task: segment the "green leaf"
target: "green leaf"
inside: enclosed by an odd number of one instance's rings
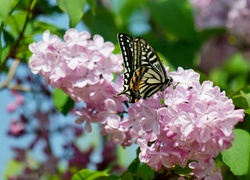
[[[245,98],[246,101],[248,105],[249,108],[250,106],[250,94],[249,93],[247,94],[242,91],[240,91],[242,97]]]
[[[133,174],[131,172],[127,171],[126,172],[122,174],[121,179],[121,180],[125,180],[132,179],[130,180],[134,179],[133,176]]]
[[[126,172],[122,175],[122,179],[126,179],[131,176],[136,177],[138,179],[153,179],[154,175],[154,171],[146,164],[145,163],[141,163],[138,157],[140,151],[138,147],[137,152],[137,156],[131,163],[128,168],[128,171]]]
[[[220,69],[213,69],[210,74],[209,78],[212,82],[213,81],[214,84],[218,86],[222,89],[226,89],[228,85],[228,72],[224,71]]]
[[[101,179],[108,180],[120,180],[121,178],[117,176],[113,175],[111,175],[109,176]]]
[[[55,106],[56,107],[58,111],[62,112],[62,114],[66,115],[74,106],[74,101],[66,94],[60,89],[56,89],[58,90],[55,90],[53,94],[53,98]]]
[[[18,12],[14,14],[12,14],[8,19],[8,23],[7,21],[8,25],[11,27],[11,31],[10,29],[9,31],[13,37],[17,37],[23,28],[27,15],[26,12]]]
[[[118,32],[118,31],[116,28],[115,20],[114,18],[114,14],[113,14],[109,11],[108,10],[101,7],[98,7],[96,10],[96,16],[92,16],[94,15],[89,11],[87,12],[83,18],[84,19],[84,23],[89,27],[93,35],[94,34],[99,34],[103,37],[104,37],[105,42],[106,40],[110,40],[113,42],[117,42],[116,36]]]
[[[8,163],[5,166],[5,173],[4,171],[5,177],[8,177],[16,175],[16,176],[22,171],[25,169],[25,165],[22,163],[13,159],[10,159]]]
[[[43,32],[49,29],[51,34],[55,34],[60,37],[62,38],[65,33],[65,29],[61,29],[57,27],[59,26],[55,26],[55,25],[44,22],[38,21],[34,21],[33,23],[32,36],[35,35],[39,34],[38,35],[45,33]]]
[[[246,109],[245,108],[244,113],[250,115],[250,109]]]
[[[7,21],[9,15],[11,2],[10,0],[0,0],[0,8],[1,6],[0,15],[0,24],[4,23],[3,24],[5,25]]]
[[[79,171],[73,175],[74,176],[70,179],[73,180],[95,180],[100,178],[105,179],[103,178],[109,176],[109,174],[105,171],[95,171],[86,169],[82,169],[84,170]]]
[[[154,179],[155,173],[155,171],[150,168],[147,164],[143,163],[141,163],[141,165],[137,171],[136,173],[139,178],[140,176],[143,180],[146,179]]]
[[[225,71],[228,71],[229,72],[231,76],[241,75],[241,74],[245,75],[243,74],[248,74],[249,72],[249,64],[243,56],[242,54],[238,53],[237,53],[230,57],[230,59],[226,62],[225,67]]]
[[[96,0],[87,0],[88,3],[90,7],[91,11],[91,12],[94,16],[96,13]]]
[[[199,48],[196,44],[189,42],[181,40],[174,43],[169,44],[165,46],[163,45],[165,44],[158,44],[162,46],[161,53],[165,55],[172,64],[176,67],[180,66],[182,67],[186,67],[193,68],[194,66],[194,58],[196,54],[196,53]]]
[[[136,173],[136,172],[140,165],[140,161],[139,158],[135,158],[131,163],[128,168],[128,172],[129,171],[132,173]]]
[[[18,4],[20,0],[9,0],[10,2],[10,9],[9,7],[10,11],[9,10],[10,14],[16,7]],[[34,2],[38,1],[36,0],[32,1]],[[0,1],[1,1],[2,0],[0,0]],[[0,7],[1,7],[1,6],[0,5]]]
[[[202,29],[201,31],[197,32],[200,40],[200,42],[204,42],[213,37],[224,34],[225,32],[226,34],[226,30],[225,28],[215,27],[217,28],[212,28]]]
[[[249,169],[249,162],[250,142],[250,137],[248,132],[243,130],[237,129],[234,131],[235,135],[235,139],[232,144],[232,147],[229,149],[223,152],[222,153],[222,157],[223,161],[230,169],[235,175],[246,175]]]
[[[179,166],[176,166],[171,170],[178,174],[180,174],[184,175],[185,174],[186,175],[192,172],[192,170],[187,166],[183,168]]]
[[[234,103],[235,106],[238,107],[246,109],[250,108],[250,86],[246,86],[248,87],[245,87],[228,95],[228,97],[232,99]]]
[[[72,28],[76,26],[79,22],[83,16],[84,13],[83,12],[86,2],[86,0],[57,0],[57,3],[60,9],[68,14],[68,15],[70,19],[70,25],[68,25]]]
[[[148,7],[150,10],[153,18],[159,27],[161,27],[165,30],[180,38],[182,38],[188,41],[195,41],[193,40],[197,38],[197,35],[194,28],[194,24],[192,7],[188,1],[186,0],[167,0],[163,1],[149,1],[149,5]]]
[[[3,40],[2,42],[2,37],[3,25],[4,27],[3,23],[0,22],[0,48],[4,47],[3,46],[2,44]],[[0,51],[0,64],[3,62],[5,58],[4,57],[2,54],[2,51]]]
[[[0,53],[1,56],[0,63],[3,63],[1,62],[7,58],[10,51],[10,46],[5,46]],[[0,39],[1,41],[1,37]]]

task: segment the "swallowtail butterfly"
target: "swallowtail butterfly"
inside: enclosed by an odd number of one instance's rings
[[[147,41],[141,38],[137,37],[133,38],[128,35],[123,33],[118,33],[118,39],[119,45],[123,56],[125,69],[124,73],[123,82],[123,91],[117,94],[116,96],[122,95],[126,95],[128,98],[130,103],[134,103],[138,101],[141,97],[145,99],[151,96],[160,90],[160,91],[164,91],[172,82],[172,78],[166,75],[166,72],[162,63],[155,51]]]

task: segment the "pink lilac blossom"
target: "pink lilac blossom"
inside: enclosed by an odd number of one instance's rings
[[[8,134],[15,137],[18,137],[24,134],[25,134],[25,124],[21,121],[17,120],[13,120],[13,122],[12,120],[9,128]]]
[[[228,97],[209,81],[205,81],[201,84],[199,80],[199,74],[191,70],[185,70],[181,68],[174,72],[166,73],[173,78],[173,83],[164,92],[160,92],[145,100],[142,99],[136,103],[128,105],[126,97],[114,97],[121,86],[121,77],[118,73],[121,73],[122,69],[120,56],[112,54],[111,44],[104,42],[101,36],[94,36],[94,41],[90,40],[90,35],[86,32],[78,32],[72,29],[66,32],[65,39],[65,43],[54,36],[48,37],[48,30],[44,34],[44,41],[30,45],[30,48],[33,54],[30,60],[30,67],[32,72],[41,74],[52,87],[59,87],[71,96],[76,102],[84,101],[85,105],[81,110],[75,112],[79,117],[75,122],[79,124],[84,123],[86,131],[91,132],[91,123],[100,123],[101,127],[101,134],[106,135],[116,144],[124,146],[128,146],[135,141],[139,146],[141,151],[139,155],[140,161],[145,163],[157,171],[163,167],[171,168],[176,165],[183,167],[187,166],[188,161],[197,162],[189,165],[193,172],[198,177],[204,177],[208,179],[215,176],[220,178],[220,172],[213,172],[214,166],[213,158],[217,156],[219,152],[224,150],[230,147],[234,138],[233,129],[238,122],[243,121],[244,113],[242,109],[236,111],[232,101]],[[200,169],[209,166],[209,172],[205,172],[206,176],[200,173]],[[115,80],[109,76],[113,73],[117,73],[118,76]],[[43,57],[54,57],[49,59]],[[105,65],[109,62],[109,66]],[[160,99],[164,100],[162,103]]]
[[[110,42],[105,42],[101,36],[95,35],[91,41],[89,32],[78,32],[74,29],[70,29],[65,33],[63,42],[58,36],[50,36],[50,32],[48,30],[43,33],[43,41],[31,44],[29,47],[30,51],[34,54],[30,57],[29,66],[34,75],[38,73],[44,77],[47,83],[51,85],[54,88],[60,88],[69,93],[70,96],[76,101],[85,101],[85,94],[88,97],[91,91],[102,86],[104,82],[109,83],[114,79],[112,73],[122,72],[122,60],[121,56],[112,54],[115,46]],[[81,95],[81,92],[88,92]],[[82,91],[79,92],[79,87]]]
[[[199,160],[196,162],[191,162],[189,165],[189,166],[192,170],[192,174],[196,176],[198,179],[211,180],[222,180],[222,176],[220,170],[221,169],[217,169],[216,173],[215,171],[214,173],[215,163],[212,158],[204,160]]]
[[[233,54],[237,52],[237,48],[234,46],[228,43],[228,36],[220,36],[222,37],[218,37],[211,39],[203,45],[202,49],[200,53],[201,61],[199,66],[203,73],[208,73],[215,67],[221,67],[229,57]]]
[[[11,94],[14,96],[15,100],[7,104],[6,108],[7,112],[11,113],[12,112],[16,111],[18,108],[24,104],[24,98],[22,94],[16,91],[11,91]]]
[[[190,0],[190,2],[194,7],[194,12],[197,26],[200,28],[217,27],[225,27],[227,23],[228,18],[228,14],[230,11],[230,10],[234,5],[236,1],[232,0]]]
[[[168,87],[164,99],[164,104],[154,103],[154,107],[150,99],[137,103],[136,106],[131,106],[137,113],[137,119],[138,123],[136,128],[138,133],[137,136],[137,142],[141,150],[139,157],[142,162],[146,163],[155,170],[159,170],[163,166],[170,168],[176,165],[185,167],[188,161],[203,160],[216,157],[218,153],[230,147],[234,138],[233,129],[238,122],[243,121],[244,113],[242,109],[238,110],[234,110],[234,106],[231,99],[227,98],[224,92],[220,92],[219,87],[214,87],[211,81],[205,81],[200,85],[199,78],[199,74],[191,70],[185,70],[178,68],[177,72],[171,72],[170,75],[173,79],[173,86]],[[151,128],[145,125],[145,121],[151,121]],[[211,174],[214,174],[212,169]]]
[[[124,109],[122,102],[118,99],[113,97],[116,93],[117,85],[113,82],[114,78],[113,73],[119,73],[123,70],[122,63],[123,61],[121,55],[117,55],[113,54],[114,46],[112,42],[105,42],[103,38],[99,35],[94,35],[91,41],[91,36],[87,31],[79,32],[74,29],[69,29],[64,36],[64,42],[58,37],[50,34],[48,30],[43,33],[43,40],[37,43],[30,44],[29,48],[32,53],[29,63],[29,67],[34,74],[39,74],[45,78],[46,82],[54,88],[60,88],[72,98],[75,102],[86,102],[86,107],[75,113],[81,117],[76,120],[77,124],[85,122],[85,130],[89,132],[91,131],[91,123],[98,122],[94,114],[105,110],[105,99],[114,99],[118,110],[123,111]]]
[[[238,1],[230,0],[190,0],[190,2],[193,6],[194,12],[194,16],[196,23],[197,29],[212,28],[221,27],[226,28],[228,33],[224,34],[214,38],[206,43],[202,49],[201,56],[201,60],[200,67],[202,71],[207,73],[211,71],[211,69],[215,67],[219,67],[233,54],[239,50],[242,52],[245,58],[249,59],[250,55],[249,50],[245,47],[249,47],[250,43],[250,0],[236,0]],[[231,40],[229,43],[229,38]]]
[[[199,161],[205,164],[207,160],[216,157],[218,153],[230,147],[234,138],[233,129],[238,122],[243,121],[244,113],[242,109],[238,110],[234,110],[234,106],[231,99],[227,98],[224,92],[220,92],[219,87],[214,87],[211,81],[205,81],[200,85],[199,78],[199,74],[191,70],[184,70],[179,67],[177,72],[171,72],[170,75],[174,80],[173,85],[167,88],[166,93],[156,93],[153,97],[146,100],[141,100],[128,108],[128,117],[124,117],[121,121],[118,127],[111,127],[106,125],[102,129],[102,134],[111,135],[113,142],[124,145],[123,140],[129,142],[136,141],[139,146],[141,151],[138,158],[143,162],[148,164],[153,169],[158,170],[163,166],[170,168],[176,165],[185,167],[188,161]],[[206,173],[206,179],[212,178],[221,179],[220,171],[214,172],[213,163],[211,159],[207,166],[210,164],[210,171]],[[110,115],[114,116],[115,108],[112,108],[112,111],[106,113],[106,117]],[[159,98],[164,98],[164,104],[160,104]],[[200,167],[192,168],[195,170]],[[121,113],[119,110],[117,113]]]
[[[249,24],[250,19],[250,1],[246,0],[238,0],[240,1],[235,1],[235,4],[231,9],[228,15],[227,29],[228,28],[230,32],[230,33],[236,36],[238,41],[239,41],[238,44],[242,43],[250,45],[250,22]]]
[[[229,30],[230,34],[234,35],[237,39],[239,43],[250,44],[250,27],[249,23],[250,17],[250,2],[247,0],[236,0],[238,1],[230,0],[190,0],[190,2],[194,7],[194,13],[196,21],[198,28],[221,27],[225,27]]]

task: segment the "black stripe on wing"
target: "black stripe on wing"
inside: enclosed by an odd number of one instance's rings
[[[166,79],[166,73],[163,65],[160,59],[155,51],[149,43],[145,40],[141,38],[137,37],[138,38],[134,38],[133,42],[133,46],[134,52],[136,48],[137,52],[138,50],[138,57],[140,57],[140,61],[136,61],[134,60],[134,68],[137,68],[142,66],[146,66],[154,69],[154,70],[159,72],[159,74],[162,74]],[[135,62],[136,63],[138,64],[135,65]]]
[[[133,42],[132,44],[133,38],[128,35],[127,35],[123,33],[119,33],[117,38],[118,38],[119,45],[121,50],[124,62],[125,71],[124,72],[123,82],[125,86],[128,85],[133,74],[133,71],[134,73],[132,58],[133,60],[133,46],[132,48]],[[125,90],[125,87],[124,88]]]
[[[173,78],[169,77],[166,79],[163,78],[162,74],[160,74],[152,69],[147,67],[143,67],[143,66],[137,70],[142,72],[144,73],[140,75],[140,82],[138,82],[136,83],[141,85],[138,87],[137,88],[139,92],[138,94],[144,99],[145,99],[151,96],[156,93],[156,92],[165,90],[171,83]],[[139,74],[138,73],[134,73],[134,75],[135,77],[135,74]],[[134,77],[132,78],[135,79]]]
[[[117,94],[116,96],[123,95],[127,96],[129,100],[130,103],[134,103],[138,101],[140,99],[139,92],[137,91],[135,91],[129,87],[130,82],[133,75],[134,70],[133,67],[133,38],[128,35],[123,33],[119,33],[117,37],[122,54],[124,63],[124,68],[125,68],[124,72],[123,81],[123,91]]]

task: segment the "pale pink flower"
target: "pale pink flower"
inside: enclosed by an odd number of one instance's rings
[[[85,131],[90,132],[92,131],[92,128],[91,123],[92,123],[96,122],[95,117],[96,119],[95,115],[92,114],[92,112],[87,110],[88,109],[82,108],[81,111],[75,111],[75,114],[78,116],[80,116],[75,120],[76,124],[83,124],[84,122],[84,127]]]
[[[89,40],[91,36],[88,31],[79,32],[75,29],[70,29],[65,33],[64,38],[65,42],[66,42],[68,47],[74,47],[74,48],[81,47],[87,47],[88,43],[89,43],[88,40]],[[73,48],[71,49],[73,50]]]
[[[8,103],[6,107],[6,111],[10,113],[15,111],[16,110],[18,106],[17,103],[11,102],[9,103]]]
[[[196,162],[191,162],[189,165],[189,166],[192,170],[192,172],[198,179],[211,180],[222,180],[222,176],[219,167],[216,173],[215,171],[214,173],[215,163],[213,159],[207,159],[205,160],[199,160]]]
[[[101,130],[101,134],[104,135],[108,135],[111,139],[112,142],[116,144],[120,144],[124,143],[124,142],[126,139],[126,132],[127,130],[120,127],[118,128],[110,128],[112,127],[108,125],[104,125],[104,126]]]
[[[119,115],[117,115],[116,105],[114,100],[110,99],[106,99],[104,102],[104,108],[105,110],[99,113],[98,116],[101,123],[105,123],[109,126],[114,129],[118,128],[120,123],[121,119]]]
[[[11,121],[11,122],[8,132],[9,134],[16,137],[22,135],[25,131],[25,124],[23,122],[15,120]]]
[[[154,134],[159,134],[159,128],[158,117],[156,109],[151,109],[147,107],[143,107],[142,112],[141,110],[141,115],[142,117],[140,121],[141,126],[144,131],[153,131]]]
[[[105,58],[106,58],[111,54],[114,49],[114,47],[113,43],[109,42],[104,42],[103,36],[102,38],[100,35],[95,35],[94,34],[93,41],[91,41],[89,47],[88,45],[88,49],[93,50],[97,50],[102,54],[103,54]]]
[[[13,103],[13,101],[8,103],[6,107],[7,112],[11,113],[12,112],[16,111],[18,108],[24,104],[24,98],[22,94],[16,91],[11,91],[11,93],[14,97],[15,99]]]

